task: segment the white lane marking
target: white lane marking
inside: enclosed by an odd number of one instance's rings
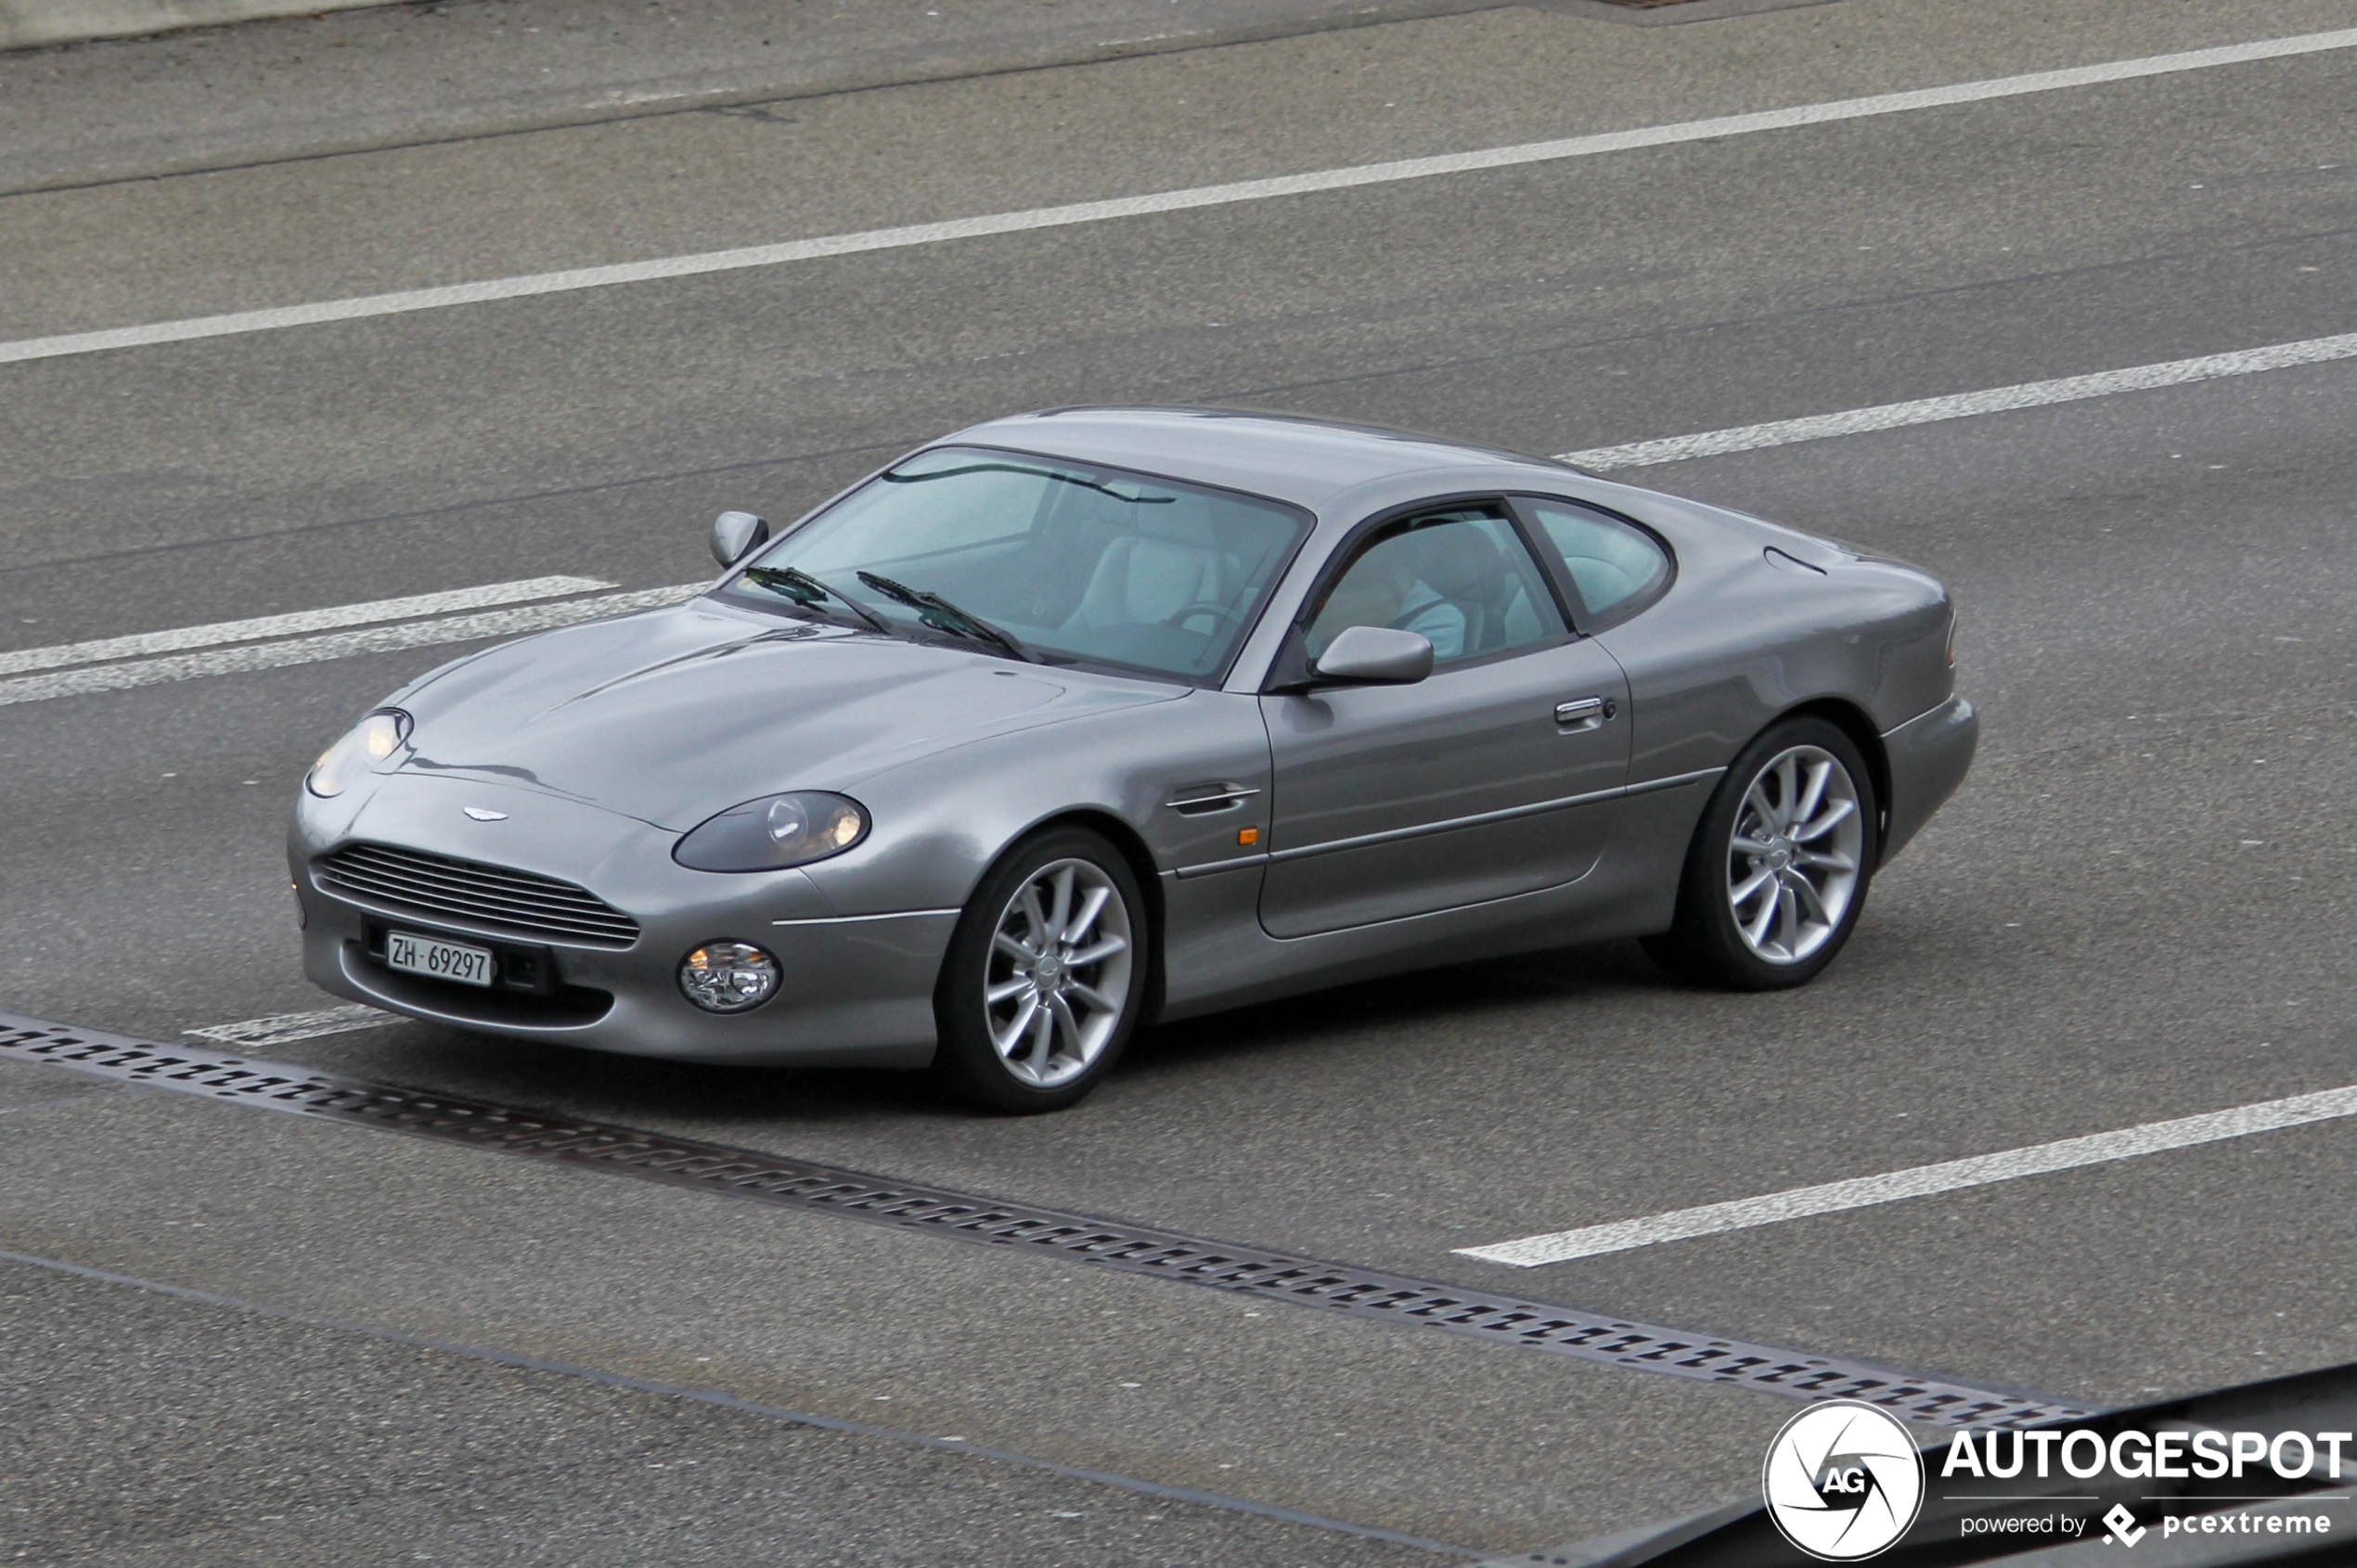
[[[391,621],[612,589],[612,582],[588,577],[549,576],[474,587],[24,649],[0,651],[0,675]]]
[[[2357,334],[2346,334],[2165,363],[1564,454],[1555,459],[1595,470],[1634,468],[2081,400],[2357,357]],[[405,649],[519,635],[683,601],[710,585],[693,583],[403,625],[121,662],[0,681],[0,705],[136,688],[170,681],[280,667]],[[221,629],[200,627],[26,652],[42,656]],[[353,606],[225,625],[254,627],[371,608]],[[606,585],[590,579],[550,578],[538,582]]]
[[[1873,1176],[1464,1249],[1459,1254],[1493,1262],[1530,1267],[1942,1193],[2357,1115],[2357,1085]]]
[[[2064,403],[2357,357],[2357,332],[2132,367],[1564,454],[1557,460],[1598,471],[1659,464]]]
[[[125,689],[198,677],[271,669],[380,652],[515,636],[678,603],[705,590],[711,584],[701,582],[548,604],[486,611],[441,620],[338,633],[62,671],[0,681],[0,705]]]
[[[271,1016],[182,1031],[187,1037],[208,1039],[236,1047],[261,1048],[331,1035],[383,1026],[407,1022],[400,1016],[367,1006],[350,1005],[318,1010]]]
[[[2357,46],[2355,28],[1567,138],[817,238],[781,243],[557,271],[0,343],[0,364],[350,320],[1072,225],[1529,164],[1964,104]]]

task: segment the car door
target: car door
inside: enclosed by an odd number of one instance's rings
[[[1315,686],[1262,696],[1273,762],[1270,855],[1260,901],[1262,926],[1275,937],[1300,937],[1476,904],[1573,881],[1592,868],[1613,826],[1629,763],[1628,688],[1618,665],[1598,643],[1571,634],[1560,601],[1507,507],[1489,503],[1418,514],[1370,531],[1323,592],[1307,625],[1294,633],[1306,662],[1347,625],[1374,623],[1420,632],[1435,642],[1435,671],[1423,681],[1402,686]]]

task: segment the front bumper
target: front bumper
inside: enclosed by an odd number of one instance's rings
[[[304,970],[315,985],[353,1000],[468,1030],[642,1056],[749,1064],[916,1067],[930,1061],[935,1044],[932,993],[958,912],[952,909],[841,918],[800,871],[721,875],[681,868],[669,856],[676,835],[586,804],[535,791],[464,780],[388,774],[355,803],[302,798],[290,836],[290,865],[304,917]],[[637,920],[640,932],[628,946],[595,945],[413,908],[322,884],[317,857],[352,840],[383,843],[574,882]],[[547,970],[535,991],[487,990],[400,973],[382,964],[383,932],[391,928],[503,949],[523,968],[537,958]],[[778,956],[784,978],[770,1000],[742,1014],[714,1014],[689,1004],[676,983],[679,960],[700,944],[727,938],[755,943]],[[493,824],[470,820],[461,806],[491,807],[509,814]]]
[[[1946,701],[1881,737],[1889,772],[1890,793],[1879,864],[1888,864],[1962,784],[1977,750],[1979,723],[1971,702],[1952,695]]]

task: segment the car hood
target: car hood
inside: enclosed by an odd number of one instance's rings
[[[684,831],[727,807],[766,793],[797,788],[844,789],[898,762],[999,733],[1178,697],[1185,688],[1065,669],[1021,665],[952,646],[912,643],[846,628],[775,619],[706,601],[544,634],[492,649],[433,674],[395,699],[416,721],[403,771],[493,779],[599,805],[667,829]]]

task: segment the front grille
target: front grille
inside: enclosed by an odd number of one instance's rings
[[[346,843],[315,862],[315,874],[321,888],[381,907],[449,918],[538,939],[624,949],[635,944],[641,931],[637,922],[579,886],[531,873],[455,859],[416,850],[373,843]]]

